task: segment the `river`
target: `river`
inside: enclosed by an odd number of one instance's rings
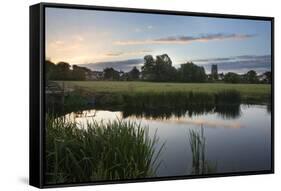
[[[134,121],[149,129],[149,136],[153,137],[155,133],[159,139],[155,149],[158,150],[164,143],[164,147],[159,158],[160,165],[157,171],[157,176],[163,177],[166,176],[179,176],[191,174],[193,169],[192,152],[190,142],[191,137],[190,132],[193,130],[205,138],[204,158],[211,170],[205,173],[217,173],[240,172],[267,170],[271,169],[271,114],[266,105],[245,105],[241,104],[232,111],[222,112],[214,109],[206,111],[198,112],[185,111],[180,113],[154,112],[113,111],[107,110],[86,110],[78,113],[74,112],[70,113],[65,116],[67,120],[74,120],[82,125],[94,119],[97,122],[119,119]]]

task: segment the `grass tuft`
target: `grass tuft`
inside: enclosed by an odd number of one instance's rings
[[[194,130],[190,130],[189,133],[189,140],[192,153],[192,174],[199,175],[212,173],[216,172],[216,164],[215,166],[210,163],[206,158],[206,139],[204,135],[204,129],[201,125],[201,131],[199,132]]]
[[[88,122],[85,127],[75,122],[70,122],[63,118],[55,118],[47,116],[46,124],[46,175],[48,184],[83,182],[105,180],[128,179],[141,178],[154,176],[159,163],[158,158],[163,146],[157,151],[153,148],[158,140],[156,134],[152,139],[148,135],[148,129],[136,123],[128,121],[116,120],[106,123],[99,123],[95,121]]]

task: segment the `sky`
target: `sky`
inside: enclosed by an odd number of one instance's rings
[[[179,67],[183,63],[191,61],[198,65],[203,66],[208,73],[212,64],[217,64],[219,72],[232,72],[243,73],[253,69],[259,73],[271,70],[271,23],[267,21],[202,17],[153,14],[103,11],[55,8],[46,8],[46,58],[55,63],[62,61],[88,67],[94,70],[101,70],[106,67],[112,67],[118,70],[128,71],[134,66],[140,67],[143,62],[143,57],[148,54],[154,56],[166,53],[171,59],[175,67]]]

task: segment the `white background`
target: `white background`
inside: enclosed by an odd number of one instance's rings
[[[35,0],[2,0],[0,8],[0,97],[0,117],[1,121],[0,128],[0,190],[4,191],[11,190],[15,191],[32,190],[37,189],[28,185],[28,137],[28,109],[29,105],[28,100],[28,96],[29,86],[28,82],[29,68],[29,5],[40,2]],[[275,114],[276,118],[275,125],[275,155],[275,161],[276,167],[274,175],[263,175],[221,178],[169,181],[145,183],[117,184],[111,185],[75,187],[71,188],[55,189],[53,190],[92,190],[107,191],[120,190],[128,191],[155,190],[228,190],[232,191],[243,190],[270,190],[281,186],[279,183],[281,180],[280,157],[280,146],[281,142],[280,131],[281,118],[278,116],[280,112],[280,84],[281,80],[280,69],[280,50],[281,46],[279,36],[281,32],[281,16],[280,5],[278,5],[279,0],[254,0],[256,1],[236,0],[229,1],[223,0],[197,0],[193,1],[183,0],[82,0],[55,0],[52,2],[59,2],[79,4],[98,5],[127,7],[189,11],[196,12],[206,12],[215,13],[271,16],[275,17],[275,72],[276,76],[275,81],[276,98],[275,107],[276,105]]]

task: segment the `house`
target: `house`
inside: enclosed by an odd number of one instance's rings
[[[269,83],[268,76],[266,76],[266,73],[264,73],[262,74],[257,76],[259,82],[264,82]]]
[[[224,73],[219,73],[218,76],[218,80],[224,80]]]
[[[101,71],[90,71],[86,72],[86,80],[94,80],[92,81],[97,80],[102,80],[104,76],[104,73]]]

